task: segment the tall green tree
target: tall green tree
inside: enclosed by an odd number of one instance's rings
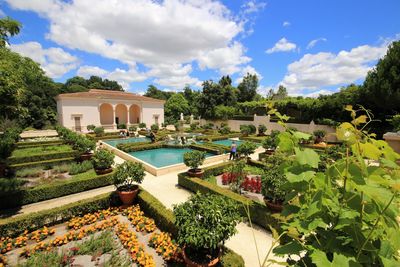
[[[18,34],[19,33],[22,26],[21,23],[8,17],[7,17],[0,19],[0,47],[5,47],[7,43],[8,45],[9,43],[9,38]]]
[[[243,78],[242,82],[238,85],[238,102],[242,102],[251,101],[255,100],[255,98],[257,94],[258,82],[258,78],[256,74],[253,74],[247,73],[247,75]]]
[[[368,103],[369,107],[381,113],[400,113],[400,41],[395,41],[390,45],[386,55],[378,61],[376,67],[369,72],[362,87],[362,97],[364,102]]]
[[[283,85],[279,85],[277,92],[274,94],[273,94],[272,98],[275,100],[280,100],[286,98],[288,95],[287,89]]]
[[[174,94],[173,92],[169,92],[160,90],[155,86],[153,85],[149,85],[147,90],[144,96],[150,97],[163,100],[167,100]]]
[[[183,96],[182,94],[173,94],[167,101],[165,104],[165,116],[168,117],[168,121],[174,121],[179,119],[181,113],[185,114],[183,115],[188,115],[189,111],[189,105],[187,101]]]

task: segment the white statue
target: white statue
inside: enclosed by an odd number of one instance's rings
[[[184,119],[183,113],[181,113],[180,116],[180,120],[183,121]]]

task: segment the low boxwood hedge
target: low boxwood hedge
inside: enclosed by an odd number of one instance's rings
[[[68,158],[50,159],[52,160],[38,161],[28,162],[24,163],[9,165],[9,168],[13,170],[18,170],[26,168],[40,167],[57,165],[65,163],[70,163],[75,161],[77,159],[74,157],[66,157]]]
[[[197,136],[196,139],[199,140],[208,140],[215,141],[227,139],[232,138],[240,137],[243,134],[239,133],[230,133],[232,134],[222,135],[211,135]]]
[[[125,143],[117,144],[117,148],[121,150],[125,151],[126,148],[127,150],[131,147],[140,146],[151,144],[150,142],[133,142],[131,143]]]
[[[74,157],[78,156],[79,153],[76,151],[64,151],[66,152],[45,153],[29,156],[21,157],[17,157],[13,156],[8,158],[7,161],[9,165],[13,165],[17,164],[33,162],[45,161],[49,160],[65,158]]]
[[[100,175],[92,177],[79,179],[72,179],[63,183],[51,185],[41,185],[36,187],[23,189],[8,194],[4,196],[0,196],[0,209],[7,209],[14,208],[19,206],[59,197],[89,190],[109,185],[113,183],[113,177],[112,179],[113,172],[108,174]]]
[[[132,152],[146,150],[154,149],[163,147],[163,144],[161,143],[148,143],[141,145],[135,145],[132,143],[127,143],[129,144],[124,144],[124,146],[120,146],[119,150],[120,149],[127,153]]]
[[[260,143],[268,136],[244,136],[239,138],[242,140],[251,141],[256,143]]]
[[[25,148],[41,146],[47,146],[60,145],[64,143],[62,140],[51,140],[47,141],[36,141],[28,142],[30,141],[21,142],[17,142],[16,145],[17,148]]]
[[[107,193],[95,197],[75,202],[59,207],[28,214],[2,219],[0,219],[0,236],[5,237],[9,236],[12,237],[16,236],[22,233],[26,230],[31,231],[46,226],[52,225],[66,221],[73,217],[96,211],[100,209],[105,209],[116,203],[112,193]]]
[[[224,151],[213,147],[208,146],[205,144],[191,144],[189,147],[196,150],[203,151],[213,154],[218,155],[224,153]]]

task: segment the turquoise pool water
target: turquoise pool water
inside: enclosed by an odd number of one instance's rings
[[[224,139],[224,140],[213,141],[213,143],[223,145],[228,146],[230,147],[232,143],[232,140],[228,139]],[[244,142],[240,140],[235,140],[235,142],[238,146],[239,145]]]
[[[186,148],[157,148],[159,149],[154,149],[134,152],[130,152],[129,154],[158,168],[176,164],[183,163],[183,155],[185,152],[192,151],[192,149]],[[206,157],[215,156],[207,152]]]
[[[119,144],[131,143],[140,142],[150,142],[150,139],[146,137],[131,137],[129,138],[120,139],[104,140],[105,144],[106,143],[114,147],[115,147]]]

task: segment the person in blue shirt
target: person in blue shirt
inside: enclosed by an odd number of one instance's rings
[[[230,155],[229,160],[234,160],[236,158],[237,146],[235,142],[236,141],[232,141],[231,147],[230,150]]]

